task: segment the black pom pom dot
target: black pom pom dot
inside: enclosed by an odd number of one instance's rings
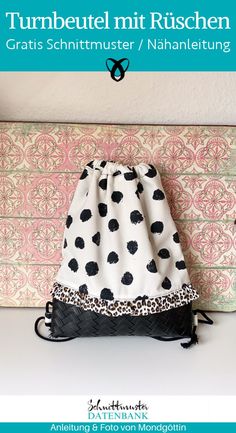
[[[107,258],[107,262],[111,264],[114,264],[118,262],[119,260],[118,254],[116,252],[112,251],[113,252],[110,252]]]
[[[74,258],[70,260],[68,264],[68,266],[73,272],[77,272],[79,268],[79,266],[77,260]]]
[[[97,274],[99,270],[98,265],[96,262],[90,261],[92,262],[88,262],[85,267],[86,271],[88,276],[93,276]]]
[[[108,189],[107,188],[107,178],[103,178],[105,179],[101,179],[99,182],[99,187],[104,190]]]
[[[108,224],[108,227],[111,232],[117,231],[119,228],[119,224],[117,220],[115,219],[111,219]]]
[[[113,176],[117,176],[121,174],[121,172],[122,171],[118,170],[114,172],[113,175]]]
[[[92,216],[91,210],[89,209],[85,209],[81,212],[80,217],[81,221],[84,222],[88,221]]]
[[[165,195],[164,192],[159,189],[158,189],[154,191],[153,194],[153,199],[156,200],[163,200],[165,199]]]
[[[147,265],[146,267],[148,271],[152,273],[156,273],[158,272],[157,269],[156,264],[154,260],[151,260]]]
[[[138,301],[142,301],[142,304],[146,303],[145,302],[149,297],[145,295],[143,296],[138,296],[137,299],[136,297],[134,301],[137,302]]]
[[[107,214],[107,205],[103,203],[100,203],[98,206],[99,213],[101,217],[105,217]]]
[[[140,182],[138,182],[137,187],[138,193],[141,194],[142,193],[144,189],[142,183]]]
[[[138,245],[137,241],[131,241],[127,242],[127,248],[130,253],[130,254],[134,255],[137,251],[138,249]]]
[[[113,202],[118,203],[118,205],[123,198],[123,194],[119,191],[114,191],[111,196]]]
[[[88,294],[88,289],[86,284],[84,284],[79,287],[79,292],[82,294]]]
[[[170,280],[166,277],[165,277],[162,283],[162,287],[165,289],[169,290],[170,289],[172,285]]]
[[[113,294],[110,289],[105,288],[101,291],[100,295],[100,298],[106,300],[113,300],[114,298]]]
[[[179,271],[180,270],[186,269],[186,266],[184,260],[180,260],[182,261],[177,261],[176,263],[176,267]]]
[[[151,232],[154,233],[158,233],[158,234],[162,233],[162,232],[164,228],[164,226],[162,222],[161,221],[158,221],[154,222],[151,226]]]
[[[179,235],[177,231],[173,236],[173,239],[175,243],[180,243]]]
[[[154,166],[150,165],[149,166],[150,168],[146,174],[147,177],[152,178],[156,176],[157,174],[157,172]]]
[[[64,242],[63,248],[65,249],[67,246],[67,241],[65,237]]]
[[[159,250],[158,255],[160,258],[165,259],[166,259],[170,257],[170,253],[169,253],[168,249],[162,248],[164,249]]]
[[[135,225],[142,222],[143,221],[143,217],[141,213],[137,210],[135,210],[130,213],[130,217],[131,223],[135,224]]]
[[[103,160],[100,164],[100,165],[103,169],[106,165],[107,163],[108,162]]]
[[[131,273],[130,272],[126,272],[123,276],[121,280],[121,281],[124,285],[128,285],[132,284],[133,280],[133,277]]]
[[[80,181],[81,180],[85,179],[88,175],[88,173],[87,169],[84,169],[80,177]]]
[[[138,182],[137,187],[137,189],[135,193],[139,199],[140,194],[142,193],[144,189],[142,183],[140,182]]]
[[[100,237],[100,232],[98,232],[92,237],[92,241],[98,246],[100,245],[101,235]]]
[[[137,176],[137,175],[135,171],[131,171],[131,172],[124,173],[124,178],[128,181],[130,181],[138,177]]]
[[[73,219],[71,215],[68,215],[66,221],[66,227],[69,228],[73,221]]]
[[[83,238],[79,237],[78,236],[75,240],[75,244],[76,248],[78,248],[83,249],[85,245]]]
[[[94,164],[93,166],[94,161],[89,162],[87,165],[87,166],[91,167],[89,168],[94,168]]]

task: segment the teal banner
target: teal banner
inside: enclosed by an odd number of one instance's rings
[[[94,433],[125,433],[129,432],[140,433],[154,432],[163,433],[173,432],[200,433],[235,433],[236,429],[236,423],[0,423],[0,429],[1,433],[32,433],[67,432]]]
[[[123,0],[119,1],[91,0],[44,0],[33,2],[28,0],[14,1],[0,2],[0,71],[109,71],[114,79],[118,81],[123,78],[126,71],[236,71],[236,3],[231,0],[200,0],[196,1],[176,0]]]

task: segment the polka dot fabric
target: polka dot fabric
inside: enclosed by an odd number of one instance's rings
[[[143,163],[134,167],[124,166],[116,162],[104,161],[91,161],[82,174],[73,198],[66,221],[62,252],[63,258],[52,293],[57,299],[81,306],[85,309],[109,315],[143,315],[162,311],[184,305],[198,298],[198,294],[191,286],[178,235],[161,182],[160,176],[155,167]]]

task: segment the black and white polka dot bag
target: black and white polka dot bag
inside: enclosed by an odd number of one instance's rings
[[[182,338],[190,338],[190,342],[182,343],[183,348],[197,342],[196,332],[196,316],[192,310],[192,301],[198,298],[196,290],[192,287],[184,259],[178,235],[161,182],[159,174],[153,166],[142,163],[134,167],[124,166],[116,162],[94,161],[87,165],[81,176],[68,213],[64,234],[61,265],[56,277],[52,293],[52,303],[48,302],[46,307],[45,324],[50,327],[50,337],[44,337],[39,331],[38,327],[41,317],[36,321],[35,328],[38,335],[52,341],[64,341],[75,337],[119,335],[144,335],[167,341]]]

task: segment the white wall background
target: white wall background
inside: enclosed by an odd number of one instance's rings
[[[173,72],[155,73],[128,73],[123,81],[118,83],[114,82],[107,73],[65,73],[60,72],[26,73],[0,73],[0,120],[41,121],[117,123],[135,123],[198,124],[221,124],[225,125],[236,124],[236,73],[211,73],[187,72],[177,73]]]

